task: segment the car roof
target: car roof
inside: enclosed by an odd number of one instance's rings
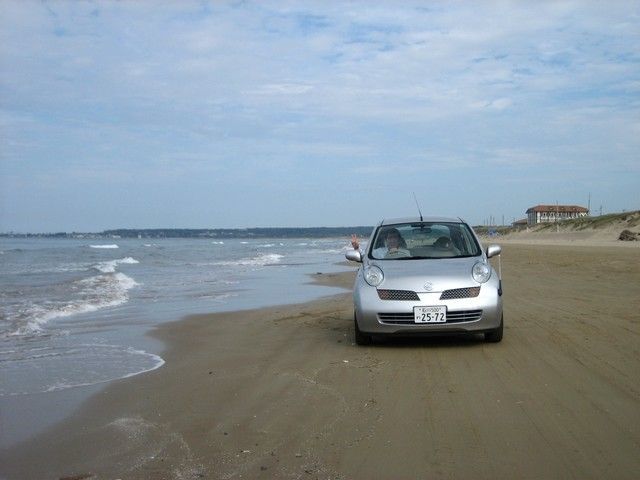
[[[379,224],[379,226],[397,224],[410,223],[433,222],[463,223],[466,223],[461,219],[459,218],[445,217],[427,216],[425,217],[406,217],[383,219]]]

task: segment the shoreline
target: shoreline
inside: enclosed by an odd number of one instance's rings
[[[51,471],[57,472],[51,478],[114,478],[127,475],[120,473],[107,474],[94,472],[110,468],[109,464],[102,464],[99,468],[89,467],[94,461],[87,462],[87,468],[80,467],[68,471],[69,458],[65,458],[65,453],[72,458],[71,463],[83,465],[84,461],[72,451],[86,443],[80,438],[69,438],[82,431],[91,430],[89,436],[93,439],[103,439],[105,432],[114,445],[122,441],[126,444],[139,435],[148,435],[147,429],[150,425],[143,418],[148,405],[140,405],[134,398],[136,393],[147,389],[136,383],[149,381],[156,382],[161,378],[168,363],[180,363],[182,352],[193,348],[192,341],[182,342],[175,337],[178,332],[182,340],[186,336],[193,340],[199,338],[197,334],[192,335],[191,329],[198,329],[202,321],[224,324],[234,321],[243,322],[243,317],[250,313],[254,322],[260,311],[266,321],[291,321],[298,312],[309,308],[314,311],[323,310],[329,305],[351,301],[351,292],[320,296],[307,302],[269,306],[263,308],[207,313],[190,314],[176,320],[156,325],[146,335],[163,342],[164,348],[159,355],[166,361],[161,368],[113,381],[90,394],[82,403],[53,426],[27,440],[0,450],[0,478],[48,478],[47,473]],[[356,270],[352,271],[309,274],[309,284],[350,290]],[[51,439],[59,436],[58,430],[64,432],[62,436],[72,443],[74,448],[63,448],[63,452],[49,456],[45,462],[39,463],[40,454],[52,446],[57,447]],[[100,458],[101,445],[95,445],[93,459]],[[32,465],[40,463],[32,472],[24,469],[23,465]],[[28,451],[26,455],[31,460],[22,460],[25,446]],[[11,468],[5,472],[3,465],[11,464]],[[167,443],[156,437],[152,442]],[[189,472],[183,471],[178,476],[185,474],[189,479]],[[176,478],[171,475],[158,478]],[[147,478],[146,474],[134,478]],[[349,262],[341,262],[342,267]],[[106,419],[115,419],[111,423]]]
[[[142,375],[162,367],[165,362],[162,356],[169,343],[153,333],[157,328],[165,324],[178,323],[192,316],[216,314],[226,314],[272,307],[300,304],[331,296],[337,293],[326,293],[324,286],[329,290],[339,291],[351,289],[351,285],[339,285],[329,280],[334,274],[319,272],[304,274],[307,279],[303,284],[322,287],[312,295],[310,300],[293,301],[289,304],[275,305],[266,305],[262,307],[230,308],[223,307],[213,312],[198,312],[185,314],[171,320],[166,320],[148,327],[141,335],[152,342],[159,341],[157,348],[144,352],[148,355],[159,358],[159,365],[147,370],[128,374],[118,378],[93,382],[64,389],[0,396],[0,424],[4,431],[0,432],[0,450],[9,449],[43,433],[50,428],[74,415],[86,401],[117,382]],[[344,267],[354,267],[345,261],[334,263],[336,270],[344,271]],[[139,346],[129,348],[141,348]]]
[[[635,383],[640,365],[638,350],[640,301],[633,296],[640,281],[640,250],[591,246],[575,250],[557,246],[509,244],[504,245],[502,266],[505,283],[505,340],[492,346],[474,338],[441,338],[417,341],[391,341],[365,348],[353,345],[351,293],[347,292],[300,304],[243,311],[196,315],[155,327],[153,336],[165,341],[164,367],[127,380],[120,380],[93,396],[71,417],[36,438],[0,453],[0,475],[9,478],[308,478],[603,478],[631,478],[640,468],[635,453],[640,442],[640,395]],[[355,272],[312,274],[312,281],[350,289]]]

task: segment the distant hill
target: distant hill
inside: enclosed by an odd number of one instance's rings
[[[110,236],[118,236],[122,238],[228,238],[304,238],[310,237],[314,238],[337,237],[349,236],[353,233],[363,236],[371,233],[373,227],[358,226],[356,227],[275,227],[232,229],[120,229],[103,231],[103,235]]]
[[[92,233],[65,232],[29,234],[3,233],[0,237],[41,237],[72,238],[244,238],[316,238],[349,237],[353,232],[362,238],[369,238],[374,226],[355,226],[353,227],[263,227],[236,229],[219,228],[203,229],[182,229],[168,228],[146,229],[115,229]],[[556,223],[545,223],[530,227],[515,228],[510,226],[474,226],[474,230],[481,236],[521,237],[526,234],[540,237],[561,232],[580,238],[595,236],[605,239],[617,240],[620,233],[624,230],[640,235],[640,210],[567,220]]]

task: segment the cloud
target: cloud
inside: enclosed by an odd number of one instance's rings
[[[304,94],[314,89],[312,85],[289,83],[279,83],[277,84],[272,84],[264,85],[257,89],[244,92],[248,95],[297,95]]]
[[[499,98],[494,100],[482,101],[472,103],[471,107],[477,109],[503,110],[511,106],[513,102],[507,98]]]
[[[257,172],[269,179],[269,165],[288,167],[290,182],[325,182],[341,164],[380,183],[403,166],[398,182],[428,175],[429,170],[495,172],[514,167],[525,176],[541,164],[581,165],[594,182],[620,168],[637,168],[640,69],[640,13],[637,6],[620,1],[606,6],[593,2],[426,4],[422,3],[308,2],[212,3],[164,1],[148,2],[55,3],[5,2],[0,20],[0,132],[4,147],[0,152],[6,174],[26,177],[33,168],[52,175],[62,166],[86,162],[115,182],[122,178],[108,173],[110,168],[172,172],[188,185],[191,179],[209,174],[222,182],[232,177],[217,173],[222,164],[234,179]],[[87,174],[83,181],[98,183],[98,175]]]

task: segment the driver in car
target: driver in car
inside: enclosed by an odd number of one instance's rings
[[[395,258],[411,256],[404,239],[396,228],[389,228],[384,235],[384,246],[376,248],[374,248],[372,253],[374,258],[380,259],[385,258]],[[357,236],[354,233],[351,238],[351,244],[355,250],[359,250],[360,246]]]

